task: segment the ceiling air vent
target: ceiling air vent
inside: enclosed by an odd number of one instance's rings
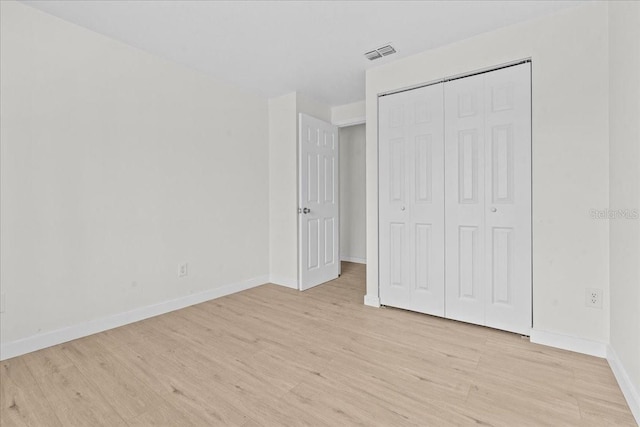
[[[396,51],[391,45],[387,45],[377,49],[377,50],[382,56],[386,56],[395,53]]]
[[[376,50],[375,50],[365,53],[365,57],[370,60],[374,60],[382,57],[382,55]]]
[[[396,53],[396,50],[390,45],[385,45],[369,52],[365,53],[365,57],[370,60],[373,60]]]

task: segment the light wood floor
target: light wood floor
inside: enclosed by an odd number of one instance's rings
[[[240,426],[321,425],[441,426],[450,425],[636,425],[605,360],[532,344],[517,335],[389,308],[378,309],[364,306],[364,266],[345,263],[342,278],[302,293],[274,285],[267,285],[2,362],[1,381],[1,426],[62,426],[236,425]]]

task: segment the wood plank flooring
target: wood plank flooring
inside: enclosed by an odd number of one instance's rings
[[[390,308],[374,308],[363,306],[365,266],[344,262],[342,278],[302,293],[270,284],[2,362],[0,377],[0,425],[5,426],[286,426],[339,426],[343,425],[402,426],[492,425],[497,426],[557,425],[636,425],[606,360],[537,345],[517,335]]]

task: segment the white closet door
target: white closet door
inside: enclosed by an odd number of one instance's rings
[[[484,230],[485,210],[484,206],[485,192],[485,131],[484,74],[449,81],[444,84],[445,100],[445,162],[446,272],[446,317],[471,323],[484,324],[484,315],[485,265],[484,258],[485,242]]]
[[[485,183],[485,213],[486,263],[485,325],[528,335],[531,327],[531,294],[532,290],[531,239],[531,118],[530,63],[494,71],[485,75]]]
[[[446,217],[446,317],[524,334],[528,334],[531,326],[531,192],[530,63],[507,68],[445,83]]]
[[[436,315],[444,316],[444,183],[443,120],[443,84],[439,84],[382,97],[379,101],[379,184],[380,296],[382,304]]]

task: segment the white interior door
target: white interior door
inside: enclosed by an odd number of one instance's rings
[[[526,63],[445,83],[445,118],[446,252],[446,317],[529,335],[531,325],[531,294],[532,288],[531,251],[531,125],[530,64]]]
[[[438,84],[379,98],[379,185],[380,297],[382,304],[440,316],[444,316],[444,204],[443,93],[442,84]]]
[[[299,230],[299,289],[304,290],[336,278],[340,273],[339,240],[339,205],[338,194],[339,152],[337,127],[305,114],[299,114],[299,121]]]

